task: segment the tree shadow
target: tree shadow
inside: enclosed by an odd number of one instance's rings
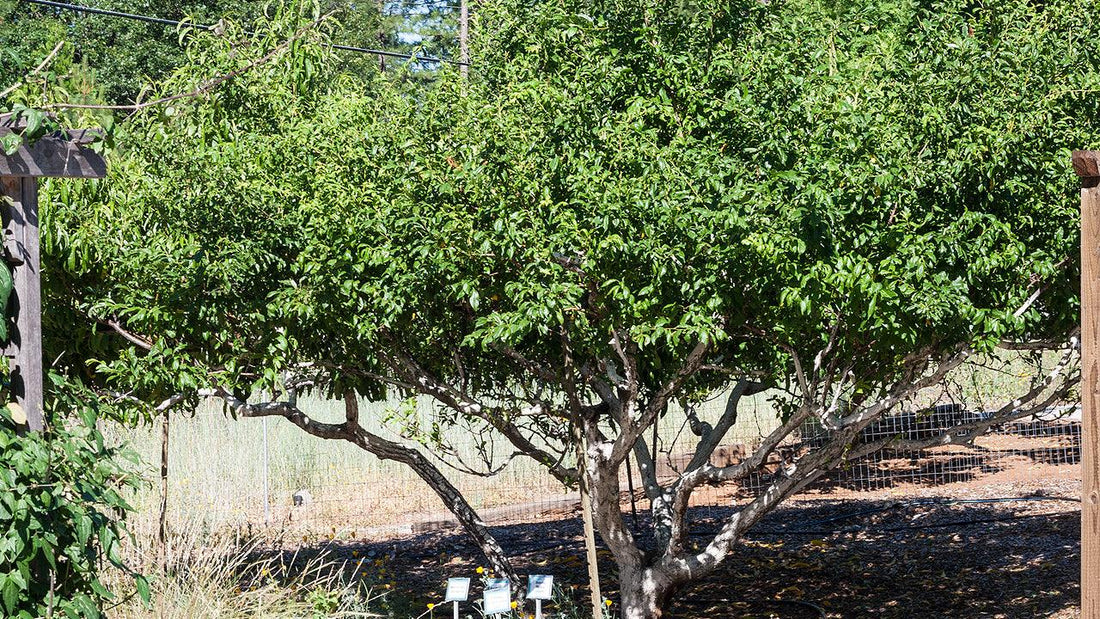
[[[1079,598],[1079,516],[1073,503],[1047,503],[1048,497],[1034,497],[1036,501],[998,504],[947,504],[924,498],[925,503],[908,505],[886,500],[803,500],[768,515],[736,545],[729,559],[710,577],[676,595],[668,616],[679,619],[735,617],[817,617],[819,607],[830,617],[1045,617],[1074,608]],[[337,540],[293,550],[276,551],[292,568],[323,552],[342,565],[350,582],[358,580],[390,596],[393,613],[422,612],[427,603],[440,601],[447,577],[472,577],[471,601],[482,593],[476,568],[485,565],[476,547],[459,531],[449,530],[379,541]],[[493,527],[493,531],[521,574],[550,573],[579,608],[587,601],[587,575],[580,518],[566,514],[558,520]],[[689,511],[693,543],[704,545],[736,507],[696,507]],[[600,543],[599,559],[605,595],[617,602],[616,576],[610,556]],[[635,530],[642,546],[651,545],[649,512],[642,510]]]
[[[672,609],[671,617],[716,617],[767,616],[750,614],[721,614],[710,600],[739,592],[744,598],[799,600],[813,603],[832,617],[1046,617],[1075,608],[1079,599],[1079,515],[1074,509],[1044,516],[991,506],[935,506],[916,513],[890,509],[888,501],[844,501],[774,513],[738,551],[737,560],[681,595]],[[792,522],[845,524],[836,531],[814,530],[802,536]],[[804,609],[781,611],[770,609],[778,617],[820,616]],[[857,516],[842,523],[835,519],[846,511]],[[768,530],[783,524],[786,531]]]

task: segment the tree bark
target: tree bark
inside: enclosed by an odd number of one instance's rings
[[[637,567],[624,565],[620,567],[620,618],[625,619],[661,619],[664,615],[664,609],[674,588],[673,580],[659,567]]]

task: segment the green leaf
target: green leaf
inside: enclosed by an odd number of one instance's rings
[[[6,610],[9,615],[16,613],[19,594],[19,588],[10,575],[0,576],[0,597]]]
[[[148,606],[151,602],[151,598],[150,585],[146,577],[139,574],[134,575],[136,591],[143,602]]]
[[[0,137],[0,145],[5,155],[10,156],[15,154],[23,144],[23,137],[14,133],[8,133]]]
[[[23,131],[24,139],[33,141],[40,137],[41,131],[43,130],[46,117],[45,113],[40,110],[34,109],[28,109],[23,113],[23,117],[26,121],[26,125]]]

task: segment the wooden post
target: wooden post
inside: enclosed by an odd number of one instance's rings
[[[1074,171],[1081,179],[1081,329],[1082,363],[1081,391],[1082,405],[1082,437],[1081,442],[1082,472],[1081,573],[1081,619],[1100,619],[1100,410],[1100,289],[1100,151],[1075,151],[1072,156]]]
[[[11,201],[3,213],[5,252],[13,265],[14,290],[9,309],[16,322],[16,327],[10,338],[10,355],[13,359],[10,377],[12,392],[26,413],[28,426],[31,431],[40,431],[44,428],[41,334],[41,308],[38,211],[37,200],[37,180],[29,177],[4,177],[2,181],[4,197]]]
[[[583,429],[577,424],[574,428],[574,437],[577,444],[578,459],[577,466],[582,516],[583,531],[588,569],[590,593],[594,619],[603,618],[603,610],[602,595],[598,570],[598,561],[591,499],[591,495],[587,486],[587,477],[585,470],[586,452],[587,448]]]
[[[160,472],[161,488],[161,502],[160,506],[158,539],[160,544],[161,556],[165,566],[167,562],[167,551],[166,547],[167,535],[167,514],[169,485],[168,487],[169,465],[170,411],[166,408],[163,412],[162,426],[161,457],[161,468]]]
[[[460,8],[459,31],[460,60],[463,64],[459,65],[461,74],[464,78],[468,78],[469,66],[469,47],[468,43],[469,25],[469,0],[461,0]]]
[[[106,165],[101,156],[85,147],[97,134],[83,131],[69,131],[39,139],[31,146],[24,144],[11,156],[0,153],[0,190],[3,198],[4,248],[5,258],[13,265],[14,295],[11,308],[17,324],[4,353],[13,359],[11,379],[13,393],[27,415],[28,429],[39,432],[44,427],[43,404],[43,367],[41,343],[41,285],[37,179],[41,177],[99,178],[106,176]],[[9,120],[7,126],[0,126],[0,136],[22,131],[21,125],[11,125]]]

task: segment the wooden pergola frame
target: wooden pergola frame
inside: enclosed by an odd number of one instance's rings
[[[11,156],[0,153],[0,191],[4,230],[3,247],[4,257],[13,267],[14,291],[7,313],[15,318],[15,328],[4,351],[5,355],[12,358],[11,375],[11,391],[25,412],[29,431],[41,431],[44,427],[43,402],[43,367],[41,333],[41,283],[39,235],[38,179],[45,177],[82,178],[103,178],[106,174],[106,163],[100,155],[87,146],[99,136],[95,132],[79,130],[61,132],[40,138],[28,146],[26,142]],[[0,136],[22,132],[22,125],[6,120],[0,127]]]

